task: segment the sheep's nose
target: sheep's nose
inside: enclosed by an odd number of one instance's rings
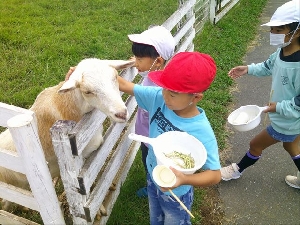
[[[127,117],[128,113],[126,108],[123,112],[116,113],[115,115],[116,117],[126,121],[127,119]]]

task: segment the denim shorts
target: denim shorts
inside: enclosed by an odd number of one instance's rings
[[[153,182],[148,172],[147,177],[147,187],[150,213],[150,225],[191,225],[190,216],[182,207],[173,196],[167,195],[162,192]],[[178,197],[184,204],[189,210],[191,210],[193,199],[194,190],[192,186],[191,188],[187,193],[183,195]]]
[[[270,124],[267,128],[267,131],[270,136],[276,140],[282,142],[292,142],[296,139],[299,134],[293,135],[288,135],[282,134],[274,130],[272,126]]]

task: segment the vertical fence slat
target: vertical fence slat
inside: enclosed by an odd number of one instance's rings
[[[8,120],[7,123],[10,132],[12,136],[18,152],[23,159],[23,163],[26,169],[26,174],[33,194],[36,199],[37,203],[39,207],[39,211],[43,220],[47,224],[65,224],[64,220],[55,191],[53,187],[51,177],[39,139],[37,130],[37,126],[35,120],[31,115],[25,114],[20,114]]]
[[[67,121],[59,120],[52,126],[50,130],[52,138],[52,142],[55,153],[58,159],[58,163],[60,168],[60,173],[67,199],[70,212],[73,217],[73,223],[77,225],[86,225],[87,223],[83,206],[86,196],[79,193],[80,188],[78,182],[77,178],[79,171],[78,165],[82,165],[82,163],[77,161],[83,158],[76,156],[76,157],[72,155],[68,134],[76,124],[74,121]]]
[[[212,24],[216,24],[231,8],[235,6],[235,4],[239,2],[239,0],[211,0],[210,9],[210,21]]]

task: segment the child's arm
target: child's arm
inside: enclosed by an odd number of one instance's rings
[[[174,186],[170,188],[172,189],[175,188],[181,185],[190,185],[200,187],[206,187],[214,185],[220,182],[221,180],[221,174],[220,170],[207,170],[197,173],[187,175],[173,168],[170,169],[175,173],[176,177],[176,182]],[[164,189],[163,187],[162,190],[167,192],[168,188]]]
[[[239,66],[232,68],[228,73],[229,76],[234,79],[237,78],[241,77],[243,75],[247,74],[248,70],[248,67],[246,66]]]
[[[120,76],[117,77],[119,85],[119,90],[128,94],[133,95],[134,95],[133,89],[135,84],[131,82],[128,81]]]
[[[270,55],[268,59],[263,62],[259,63],[253,63],[249,65],[248,66],[248,74],[260,77],[264,76],[268,76],[272,75],[272,73],[275,61],[277,57],[279,57],[280,52],[280,48],[278,48],[277,51]]]
[[[231,69],[228,73],[229,76],[234,79],[237,78],[238,78],[246,74],[248,74],[256,76],[267,76],[271,75],[271,72],[273,68],[274,62],[276,58],[279,53],[278,50],[275,53],[271,54],[269,58],[265,61],[260,63],[253,63],[247,66],[237,66]]]

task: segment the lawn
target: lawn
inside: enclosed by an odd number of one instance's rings
[[[45,88],[56,84],[63,79],[70,66],[76,65],[81,59],[88,57],[95,57],[103,59],[128,59],[131,55],[131,44],[128,40],[127,34],[141,32],[151,24],[161,24],[177,9],[177,1],[169,0],[161,0],[157,2],[142,0],[120,0],[116,1],[100,0],[72,0],[68,1],[54,0],[50,1],[42,0],[1,0],[0,5],[0,102],[11,104],[26,108],[30,107],[38,93]],[[232,99],[230,89],[234,86],[234,82],[228,78],[227,73],[232,67],[243,63],[243,58],[248,46],[255,37],[260,15],[267,0],[242,0],[223,18],[215,25],[207,23],[202,31],[198,33],[194,41],[195,50],[210,54],[215,60],[218,66],[217,77],[211,88],[205,94],[205,98],[199,105],[204,108],[218,139],[220,151],[227,148],[226,141],[229,134],[226,131],[226,120]],[[122,187],[120,195],[108,222],[109,225],[126,224],[144,225],[149,223],[147,200],[136,198],[135,191],[145,184],[145,176],[139,152],[126,181]],[[199,210],[207,203],[203,200],[207,192],[200,188],[196,188],[193,209],[193,213],[196,217],[192,224],[205,224],[206,214]],[[41,222],[40,218],[32,218],[37,222]]]

